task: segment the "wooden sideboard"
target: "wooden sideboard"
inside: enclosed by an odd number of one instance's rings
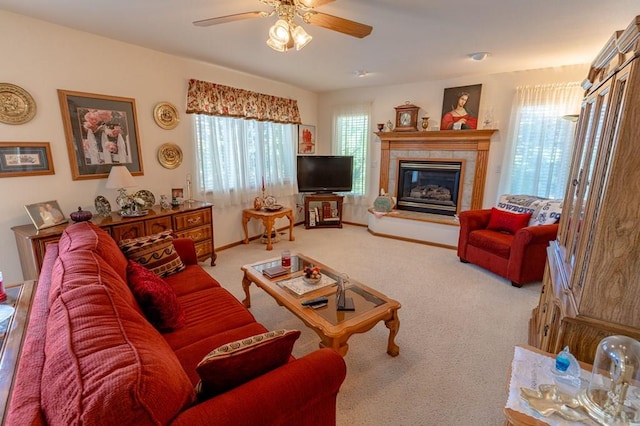
[[[109,216],[94,216],[90,221],[105,230],[117,241],[148,235],[172,229],[178,237],[186,237],[194,240],[197,254],[201,262],[211,257],[211,266],[215,265],[216,255],[214,249],[213,204],[195,201],[167,209],[163,209],[158,205],[151,207],[147,215],[133,218],[125,218],[114,212]],[[22,225],[11,228],[14,232],[23,274],[23,280],[37,280],[43,261],[47,244],[57,242],[69,223],[52,227],[38,230],[32,225]]]

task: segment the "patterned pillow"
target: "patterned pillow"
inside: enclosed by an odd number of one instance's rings
[[[535,222],[535,225],[540,225],[553,224],[558,222],[561,216],[563,202],[560,200],[549,199],[540,202],[538,208],[532,217]]]
[[[531,213],[531,215],[528,226],[533,226],[556,223],[560,217],[562,205],[562,200],[556,200],[526,195],[513,195],[507,194],[501,196],[496,207],[497,209],[514,213]]]
[[[196,392],[200,401],[234,388],[274,369],[287,363],[291,354],[294,343],[300,335],[300,330],[278,330],[264,333],[226,344],[215,349],[204,357],[197,366],[196,370],[201,380],[196,386]]]
[[[161,233],[134,239],[121,240],[118,244],[122,251],[128,259],[136,261],[160,277],[168,276],[177,272],[184,270],[185,266],[175,249],[173,243],[172,231],[166,231]]]
[[[486,229],[511,233],[514,234],[521,228],[528,226],[531,213],[510,213],[496,208],[492,208],[489,223]]]
[[[146,318],[154,327],[160,331],[168,331],[177,329],[183,327],[185,323],[184,313],[182,307],[179,303],[175,292],[172,287],[159,277],[149,270],[137,262],[129,260],[127,268],[127,283]]]

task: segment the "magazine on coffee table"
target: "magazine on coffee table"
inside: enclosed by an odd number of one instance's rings
[[[284,280],[279,281],[276,283],[282,287],[287,288],[293,292],[298,295],[303,295],[309,292],[328,286],[336,284],[336,280],[335,280],[328,276],[323,274],[319,283],[311,284],[306,283],[303,279],[303,276],[300,276]]]

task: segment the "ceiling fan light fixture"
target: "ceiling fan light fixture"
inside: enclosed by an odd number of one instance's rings
[[[285,45],[289,42],[291,36],[290,27],[288,23],[284,20],[280,19],[269,29],[269,38],[275,42]]]
[[[292,32],[292,36],[295,44],[296,50],[300,50],[306,46],[312,39],[313,37],[308,34],[301,26],[296,26]]]
[[[274,41],[272,38],[268,38],[266,42],[267,45],[274,50],[280,52],[285,52],[287,49],[286,44],[280,43],[278,41]]]

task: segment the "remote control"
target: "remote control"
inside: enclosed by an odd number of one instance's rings
[[[327,303],[328,302],[328,298],[323,296],[307,300],[300,303],[304,306],[311,306],[323,303]]]
[[[323,303],[319,303],[312,305],[308,306],[313,309],[318,309],[324,307],[326,307],[328,304],[328,302],[321,302]]]

